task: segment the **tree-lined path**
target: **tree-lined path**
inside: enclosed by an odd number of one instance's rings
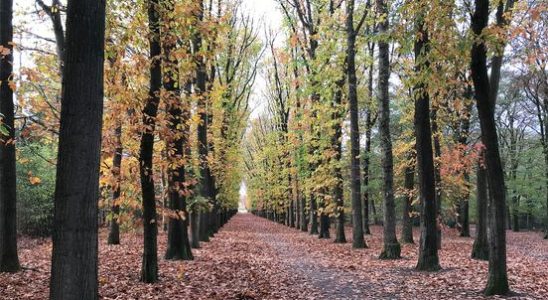
[[[342,246],[249,214],[238,214],[208,243],[202,248],[194,251],[195,260],[186,262],[159,260],[161,271],[159,284],[153,285],[142,285],[138,281],[140,234],[126,234],[120,247],[106,245],[103,238],[100,247],[99,289],[101,298],[108,299],[136,299],[349,299],[483,299],[481,287],[485,284],[486,263],[469,259],[472,240],[457,237],[456,232],[447,231],[441,263],[446,267],[436,274],[414,271],[417,255],[416,245],[405,245],[402,249],[403,259],[391,261],[379,260],[377,256],[382,246],[381,227],[372,226],[372,236],[367,236],[368,249],[352,250],[350,243]],[[509,279],[516,294],[509,298],[522,299],[542,299],[548,292],[548,243],[538,243],[536,234],[508,234]],[[43,299],[47,297],[51,243],[46,241],[23,240],[21,250],[26,269],[16,275],[0,274],[0,294],[3,299]],[[160,251],[165,250],[166,244],[162,241],[159,246]]]
[[[548,290],[548,2],[539,0],[399,0],[0,0],[0,299],[98,300],[105,299],[468,299],[503,296],[530,299],[546,297]]]

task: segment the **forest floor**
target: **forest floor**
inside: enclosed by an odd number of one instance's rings
[[[351,249],[351,230],[347,229],[348,244],[335,244],[330,240],[320,240],[316,237],[248,214],[238,214],[208,243],[203,243],[201,249],[194,250],[195,260],[182,262],[167,261],[161,258],[166,248],[166,233],[161,233],[159,239],[159,256],[160,282],[154,285],[138,283],[141,258],[142,236],[134,232],[122,235],[122,246],[106,246],[106,232],[101,232],[99,278],[101,299],[331,299],[482,299],[481,289],[486,285],[487,262],[469,259],[473,240],[469,238],[459,238],[455,230],[444,230],[443,249],[440,253],[442,271],[434,273],[418,272],[414,270],[417,259],[417,245],[403,245],[402,250],[403,259],[390,261],[378,260],[382,245],[382,227],[372,226],[372,235],[366,237],[369,249],[355,250]],[[508,266],[509,278],[515,299],[545,299],[548,294],[548,241],[542,239],[538,233],[516,233],[508,232]],[[21,238],[20,243],[20,258],[25,270],[16,274],[0,274],[0,299],[47,299],[52,244],[49,239],[37,239]],[[418,232],[414,238],[418,242]]]

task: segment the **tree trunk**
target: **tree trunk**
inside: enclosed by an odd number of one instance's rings
[[[358,103],[356,68],[355,58],[356,54],[356,32],[354,26],[354,0],[348,0],[346,10],[347,52],[346,54],[348,86],[348,99],[350,118],[350,126],[351,160],[350,164],[351,172],[351,200],[352,206],[353,248],[366,248],[367,246],[364,237],[363,229],[361,189],[360,139],[359,128]]]
[[[405,195],[404,196],[403,223],[402,228],[401,239],[402,243],[407,243],[414,244],[413,233],[413,225],[411,217],[412,211],[413,194],[415,183],[415,169],[414,165],[410,166],[407,166],[405,170],[404,191]],[[414,159],[414,157],[411,158]]]
[[[140,147],[140,169],[143,209],[144,245],[141,274],[141,281],[148,283],[155,283],[158,279],[157,246],[157,219],[153,165],[154,137],[155,133],[156,119],[160,98],[160,91],[162,83],[162,79],[161,66],[159,58],[161,54],[160,35],[159,0],[148,0],[148,7],[149,29],[150,30],[149,41],[151,62],[150,63],[150,80],[149,93],[146,105],[143,111],[143,130]]]
[[[438,249],[442,249],[442,224],[443,224],[441,212],[442,204],[442,182],[440,166],[438,161],[440,160],[441,156],[441,146],[439,138],[440,132],[437,123],[437,108],[431,110],[431,131],[433,135],[434,152],[435,160],[434,165],[434,169],[436,188],[436,203],[437,237],[437,245]]]
[[[171,53],[176,50],[176,42],[177,38],[170,24],[175,21],[168,15],[174,11],[174,0],[167,0],[164,10],[166,15],[164,19],[166,32],[163,37],[164,51],[162,58],[164,72],[163,81],[163,85],[166,95],[166,106],[168,110],[169,118],[169,126],[170,132],[168,133],[167,144],[168,161],[170,162],[168,169],[168,178],[169,216],[167,249],[164,257],[169,260],[193,260],[189,239],[188,232],[189,215],[186,206],[186,196],[188,193],[185,183],[186,176],[185,167],[182,163],[185,155],[185,146],[188,142],[188,138],[184,129],[187,115],[183,113],[182,95],[179,86],[178,61],[172,57]]]
[[[300,199],[299,200],[301,204],[300,205],[301,209],[300,214],[300,227],[301,231],[306,232],[308,231],[308,224],[306,216],[306,200],[304,196],[300,192],[299,195]]]
[[[366,134],[364,161],[364,186],[365,188],[363,194],[364,222],[363,220],[364,234],[371,234],[369,225],[370,219],[369,217],[370,195],[369,187],[370,177],[371,143],[372,129],[374,125],[372,119],[372,114],[370,106],[367,110],[366,121]],[[373,70],[374,72],[373,64],[369,65],[368,88],[368,95],[369,101],[373,101]],[[370,57],[373,57],[374,51],[373,47],[370,50]]]
[[[438,241],[436,213],[436,187],[434,157],[432,150],[432,133],[430,121],[430,99],[427,88],[427,83],[423,82],[418,82],[414,89],[415,99],[415,117],[414,115],[416,142],[417,162],[419,178],[419,191],[421,207],[421,224],[420,229],[421,233],[417,269],[423,271],[436,271],[441,269],[439,262],[437,241]],[[430,50],[428,32],[424,25],[424,12],[420,12],[417,17],[416,26],[419,34],[414,46],[415,56],[415,69],[420,74],[426,71],[429,67],[427,58]]]
[[[314,235],[315,234],[319,234],[318,228],[317,211],[317,206],[315,197],[311,193],[309,197],[310,199],[310,221],[310,234]]]
[[[473,44],[471,52],[471,69],[475,92],[475,96],[481,128],[482,140],[485,147],[485,158],[487,169],[489,193],[491,202],[489,206],[491,218],[488,232],[489,236],[489,273],[487,285],[485,291],[485,295],[499,295],[509,293],[506,259],[506,240],[505,215],[506,201],[504,175],[500,156],[497,132],[494,116],[494,104],[490,100],[490,85],[487,66],[487,49],[484,42],[480,41]],[[487,25],[489,17],[489,0],[475,0],[475,11],[472,17],[471,27],[476,36],[480,36]]]
[[[15,145],[14,112],[13,91],[10,85],[12,81],[13,65],[13,27],[12,23],[13,15],[13,4],[12,0],[0,0],[0,47],[9,51],[6,55],[0,54],[0,114],[1,120],[0,125],[7,131],[7,135],[2,134],[0,138],[0,272],[14,272],[19,271],[20,267],[17,250],[17,230],[16,209],[17,203],[16,180],[16,152]]]
[[[323,212],[320,215],[320,229],[319,236],[317,236],[321,239],[329,239],[330,237],[330,230],[329,232],[330,225],[330,221],[329,216],[327,213]]]
[[[121,184],[122,180],[121,175],[122,153],[123,152],[122,137],[122,124],[120,123],[116,126],[115,132],[116,146],[114,155],[113,160],[112,171],[113,175],[116,179],[115,185],[113,189],[112,196],[111,210],[112,218],[110,223],[110,227],[107,244],[111,245],[116,245],[120,244],[120,233],[119,222],[120,206],[118,202],[121,194]]]
[[[395,259],[400,258],[401,248],[396,236],[396,225],[395,206],[393,176],[393,158],[391,137],[390,130],[390,108],[389,81],[390,75],[389,44],[385,39],[378,42],[379,54],[379,82],[378,86],[379,130],[381,149],[381,161],[383,176],[384,218],[383,231],[383,249],[380,255],[380,259]],[[388,16],[388,8],[387,3],[383,0],[377,0],[377,7],[380,15]],[[378,25],[379,35],[383,36],[389,29],[388,17],[386,17]]]
[[[198,95],[198,112],[200,119],[198,126],[198,146],[200,162],[200,195],[204,198],[213,203],[214,187],[213,180],[208,160],[209,150],[210,146],[208,140],[208,129],[209,125],[208,102],[206,93],[207,91],[207,68],[203,57],[195,53],[197,66],[196,81],[196,92]],[[200,241],[208,242],[210,237],[212,221],[209,212],[202,212],[200,216]],[[198,31],[194,38],[194,47],[195,51],[200,51],[202,47],[203,41],[202,34]],[[202,23],[204,19],[203,4],[203,0],[200,0],[198,7],[197,18]]]
[[[196,249],[200,248],[200,244],[199,243],[200,239],[199,232],[199,218],[200,214],[195,210],[197,209],[193,209],[191,210],[190,221],[191,241],[191,247]]]
[[[103,79],[105,16],[105,2],[90,0],[69,0],[67,8],[67,27],[65,65],[63,77],[62,102],[56,182],[54,201],[53,242],[50,293],[50,299],[98,299],[98,218],[99,178],[103,108]]]
[[[471,257],[475,259],[484,260],[489,260],[489,252],[487,236],[487,222],[488,218],[487,213],[488,196],[487,177],[487,173],[485,168],[482,163],[478,163],[477,170],[477,213],[476,236],[473,246]]]

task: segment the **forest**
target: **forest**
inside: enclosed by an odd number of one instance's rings
[[[544,0],[15,0],[0,0],[0,299],[421,299],[546,299],[548,291],[548,3]]]

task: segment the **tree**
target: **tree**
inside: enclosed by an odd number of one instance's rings
[[[15,138],[13,88],[14,90],[13,77],[13,27],[12,23],[13,15],[13,4],[12,0],[2,0],[0,3],[0,114],[1,120],[0,124],[1,128],[0,147],[0,272],[17,272],[20,268],[17,250],[17,230],[16,209],[17,205],[16,178],[16,163]]]
[[[61,118],[55,197],[53,247],[50,292],[50,299],[98,299],[98,262],[97,223],[99,180],[99,169],[103,105],[103,74],[105,18],[105,2],[89,0],[69,0],[67,12],[67,26]]]
[[[421,207],[421,234],[419,248],[419,257],[416,269],[423,271],[436,271],[440,269],[438,253],[438,238],[436,216],[436,188],[434,164],[432,145],[432,130],[430,122],[430,100],[427,83],[422,80],[418,82],[414,89],[415,105],[415,115],[414,120],[415,124],[416,146],[419,188],[419,192]],[[414,44],[415,56],[415,69],[418,74],[429,71],[428,55],[430,50],[428,31],[425,24],[425,11],[419,11],[417,17],[416,23],[417,37]]]
[[[146,5],[148,5],[150,61],[149,95],[143,110],[143,130],[141,138],[139,159],[140,165],[141,186],[143,211],[144,243],[142,267],[141,272],[141,281],[148,283],[155,283],[158,279],[157,244],[157,223],[156,200],[153,172],[153,161],[154,141],[156,121],[160,99],[160,91],[162,84],[161,59],[160,12],[160,0],[149,0]]]
[[[489,254],[487,231],[487,211],[488,197],[487,176],[484,163],[483,162],[483,156],[477,166],[476,183],[477,214],[476,235],[473,246],[471,257],[475,259],[488,260]]]
[[[488,74],[487,61],[487,48],[482,35],[484,30],[487,26],[489,18],[489,0],[476,0],[474,13],[472,17],[471,28],[477,39],[474,43],[471,50],[471,69],[477,108],[481,127],[482,141],[485,146],[485,161],[487,169],[490,204],[490,214],[492,219],[489,223],[490,227],[489,233],[489,273],[487,285],[485,291],[485,295],[507,294],[509,290],[506,261],[506,229],[505,220],[506,200],[504,174],[499,149],[499,145],[494,114],[494,105],[496,97],[493,92],[498,91],[497,87],[500,75],[500,70],[492,72],[491,81]]]
[[[351,130],[350,134],[351,150],[351,188],[352,210],[353,240],[353,248],[367,248],[364,238],[362,212],[360,158],[360,141],[358,111],[358,103],[357,84],[355,56],[356,56],[356,36],[364,23],[368,12],[364,13],[356,29],[354,22],[354,0],[348,0],[346,4],[346,24],[347,44],[346,67],[348,82],[348,98],[350,117],[350,124]]]
[[[181,260],[189,260],[193,259],[188,234],[188,221],[189,217],[186,206],[186,196],[188,192],[185,186],[185,172],[184,149],[188,139],[184,134],[182,127],[186,121],[184,117],[181,100],[182,100],[181,92],[179,86],[179,65],[178,61],[175,57],[176,46],[178,38],[174,32],[174,22],[175,2],[172,0],[165,1],[165,6],[162,13],[165,33],[163,35],[163,52],[162,59],[164,75],[163,78],[163,85],[165,92],[165,99],[169,117],[169,130],[167,139],[168,159],[170,163],[168,167],[168,190],[169,204],[168,245],[165,256],[166,259]]]
[[[382,20],[378,25],[378,33],[381,38],[378,43],[379,55],[378,86],[379,130],[381,149],[381,160],[383,175],[384,218],[383,235],[383,249],[380,255],[380,259],[395,259],[400,258],[401,248],[396,236],[396,224],[393,173],[393,161],[392,144],[390,132],[390,100],[389,89],[390,67],[389,46],[387,38],[389,26],[388,11],[388,4],[383,0],[376,0],[378,15],[382,16]]]

